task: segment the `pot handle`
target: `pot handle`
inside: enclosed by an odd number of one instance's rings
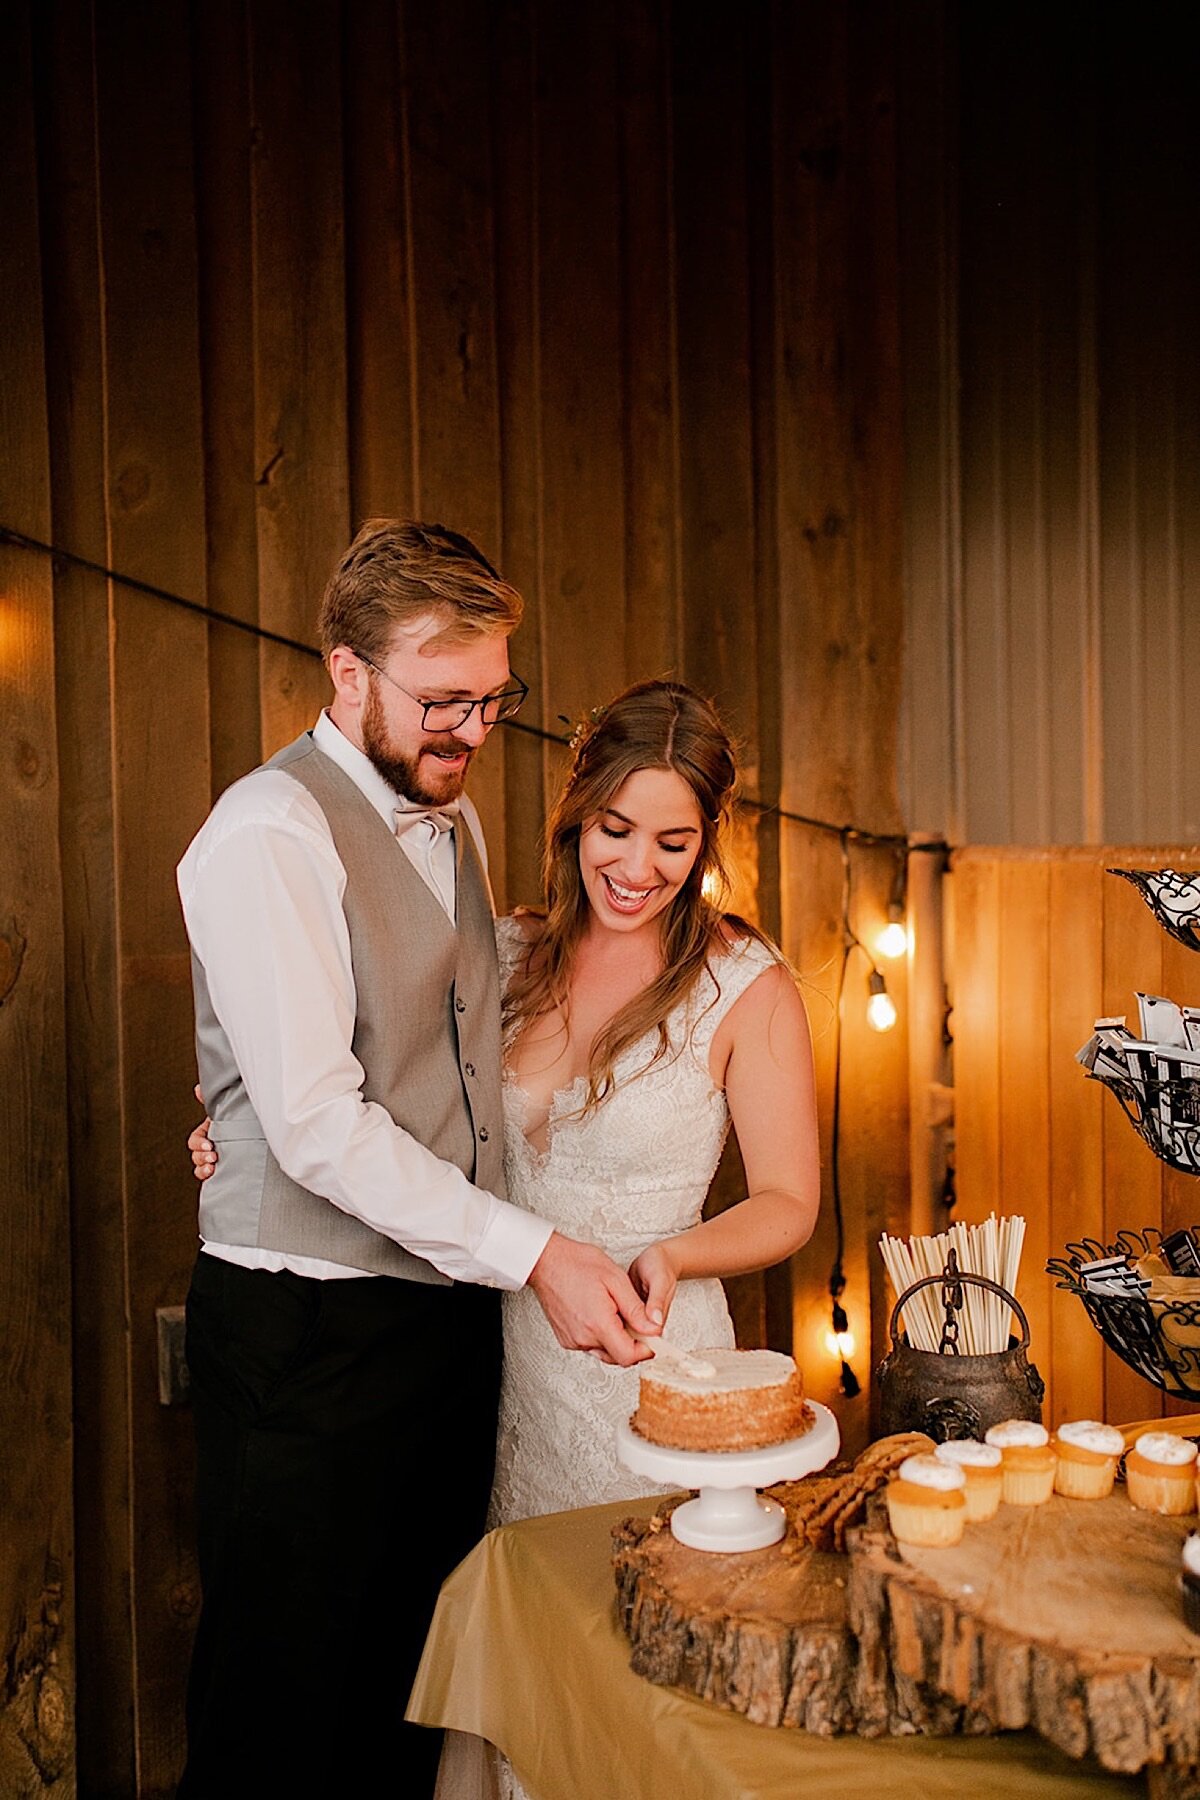
[[[1019,1320],[1022,1334],[1019,1348],[1023,1350],[1028,1348],[1030,1341],[1030,1332],[1026,1314],[1016,1297],[1002,1286],[988,1278],[960,1269],[952,1279],[961,1282],[973,1283],[998,1295],[1012,1310]],[[910,1286],[898,1299],[893,1310],[889,1324],[889,1334],[893,1350],[899,1349],[898,1321],[905,1305],[917,1291],[927,1286],[943,1284],[946,1279],[945,1272],[922,1278]]]

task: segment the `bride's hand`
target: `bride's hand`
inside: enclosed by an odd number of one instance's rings
[[[659,1325],[665,1324],[677,1288],[678,1276],[667,1242],[659,1242],[649,1246],[630,1265],[628,1273],[635,1288],[645,1301],[647,1313]]]
[[[207,1134],[211,1127],[211,1118],[207,1117],[192,1132],[186,1141],[192,1157],[196,1179],[203,1182],[216,1171],[217,1153]],[[194,1089],[197,1100],[203,1105],[203,1097],[199,1085]]]

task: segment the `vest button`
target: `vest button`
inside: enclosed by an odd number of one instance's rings
[[[481,1127],[478,1132],[478,1137],[481,1142],[487,1142],[489,1138],[489,1133],[487,1127]]]
[[[455,998],[455,1009],[457,1013],[461,1014],[466,1011],[466,1003],[460,998]]]
[[[474,1063],[469,1062],[464,1065],[466,1075],[470,1077],[474,1077],[476,1072]]]

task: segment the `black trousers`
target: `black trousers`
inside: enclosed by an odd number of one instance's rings
[[[501,1349],[498,1293],[466,1285],[441,1287],[386,1278],[322,1281],[246,1269],[201,1253],[194,1272],[187,1307],[187,1349],[196,1427],[198,1540],[203,1602],[188,1691],[188,1758],[180,1800],[357,1800],[360,1795],[422,1800],[433,1792],[441,1735],[401,1722],[441,1581],[482,1534],[493,1467]]]

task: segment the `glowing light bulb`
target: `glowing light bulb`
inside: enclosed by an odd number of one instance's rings
[[[867,1019],[871,1028],[881,1033],[891,1030],[896,1025],[897,1015],[895,1006],[889,995],[885,992],[870,997],[867,1009]]]
[[[840,1360],[848,1360],[853,1357],[855,1350],[855,1338],[851,1331],[836,1333],[830,1330],[825,1335],[825,1346],[831,1357]]]
[[[908,948],[908,936],[905,926],[898,920],[891,920],[878,934],[875,947],[879,954],[890,959],[896,959],[905,955]]]
[[[884,978],[878,970],[873,970],[868,979],[869,998],[867,1004],[867,1020],[870,1027],[880,1033],[891,1030],[896,1025],[897,1015],[895,1005],[887,991]]]
[[[881,928],[876,938],[876,948],[879,954],[888,959],[896,959],[905,955],[909,947],[909,938],[905,918],[903,899],[894,890],[887,907],[887,924]]]

